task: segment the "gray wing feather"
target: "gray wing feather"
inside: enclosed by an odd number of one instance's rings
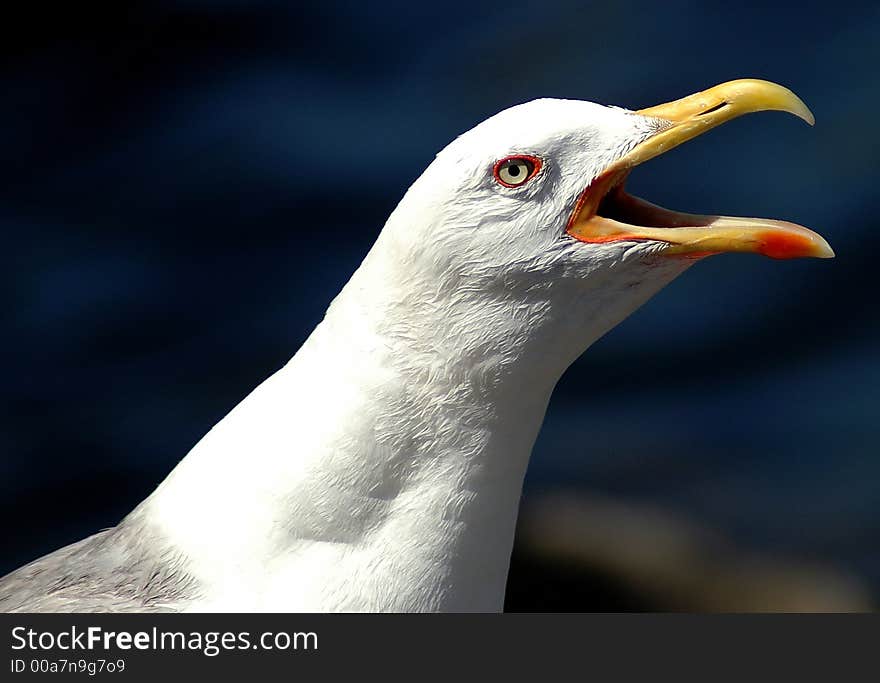
[[[0,579],[0,612],[164,612],[179,611],[199,595],[197,584],[183,568],[183,558],[153,533],[135,511],[118,526],[105,530],[42,557]]]

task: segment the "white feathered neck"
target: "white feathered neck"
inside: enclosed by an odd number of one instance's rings
[[[523,475],[552,390],[563,371],[582,350],[678,273],[674,269],[649,280],[622,280],[612,291],[587,280],[570,282],[566,288],[532,288],[528,301],[460,286],[453,296],[437,284],[393,277],[385,244],[380,241],[299,352],[206,435],[145,504],[150,519],[186,558],[186,567],[205,588],[205,599],[193,609],[307,611],[367,610],[496,611],[501,609]]]

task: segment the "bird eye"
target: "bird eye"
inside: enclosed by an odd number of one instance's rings
[[[535,157],[523,155],[517,155],[504,158],[496,163],[493,170],[494,176],[499,183],[507,187],[517,187],[523,184],[535,176],[541,167],[541,160]]]

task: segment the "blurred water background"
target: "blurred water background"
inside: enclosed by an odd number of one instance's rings
[[[834,574],[869,602],[880,590],[880,318],[877,314],[878,197],[880,8],[877,3],[537,2],[282,2],[278,0],[152,1],[31,7],[2,26],[0,137],[0,227],[4,243],[0,394],[0,573],[115,522],[148,493],[216,421],[295,352],[364,255],[405,189],[450,139],[506,106],[542,96],[580,98],[638,109],[739,77],[768,78],[793,88],[816,113],[815,129],[782,114],[759,114],[736,121],[637,170],[629,184],[635,193],[680,210],[787,218],[819,230],[837,250],[836,260],[777,262],[753,256],[718,256],[694,268],[593,347],[564,377],[555,394],[525,482],[526,523],[543,520],[542,534],[521,533],[511,577],[511,609],[759,609],[768,602],[689,602],[669,586],[614,592],[630,575],[593,548],[581,574],[570,552],[563,573],[550,569],[540,544],[559,529],[543,500],[580,500],[589,521],[597,499],[609,532],[596,536],[612,554],[626,542],[661,542],[665,535],[649,531],[658,517],[724,540],[725,558],[748,556]],[[708,552],[700,541],[684,554]]]

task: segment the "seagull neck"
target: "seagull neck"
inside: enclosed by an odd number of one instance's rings
[[[599,300],[567,309],[548,295],[525,297],[486,294],[483,287],[470,296],[466,286],[447,291],[424,283],[379,280],[367,261],[335,300],[323,321],[289,363],[262,384],[201,440],[146,503],[151,518],[180,551],[217,609],[490,611],[501,610],[523,476],[553,388],[564,369],[585,347],[616,322]]]
[[[388,603],[366,607],[386,610],[499,611],[502,606],[523,478],[552,390],[567,363],[541,355],[528,335],[544,304],[519,305],[460,299],[451,307],[442,292],[360,286],[357,276],[333,306],[296,363],[300,368],[334,359],[322,373],[324,385],[345,396],[353,385],[360,388],[358,396],[347,396],[336,404],[340,421],[347,425],[347,454],[335,450],[335,464],[326,463],[328,480],[348,482],[334,507],[362,511],[355,542],[364,546],[362,561],[372,567],[373,594],[388,594]],[[365,606],[356,600],[352,606],[358,610]]]

